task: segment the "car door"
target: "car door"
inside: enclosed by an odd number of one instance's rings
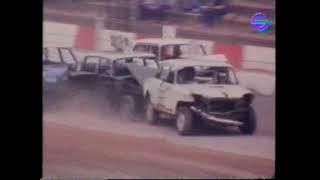
[[[143,90],[141,82],[139,82],[139,78],[135,76],[130,68],[127,69],[130,71],[130,75],[132,75],[132,77],[127,79],[124,86],[124,89],[127,90],[127,93],[132,94],[139,95],[143,95]],[[144,67],[145,65],[145,59],[141,57],[134,57],[133,59],[132,57],[132,62],[128,63],[128,65],[132,64],[137,67]]]
[[[112,80],[112,61],[109,59],[105,58],[101,58],[99,62],[98,69],[98,76],[96,81],[98,86],[102,86],[104,87],[109,85],[111,80]]]
[[[171,101],[172,97],[172,93],[174,84],[174,73],[173,71],[169,71],[167,75],[161,77],[161,81],[162,80],[159,86],[158,97],[158,105],[160,109],[163,109],[161,110],[169,113],[172,112]]]
[[[76,58],[71,49],[67,48],[58,48],[60,56],[61,59],[64,64],[67,64],[70,71],[75,71],[77,67],[77,65],[78,63]]]
[[[86,56],[83,63],[81,66],[81,67],[80,71],[78,71],[70,73],[70,74],[69,78],[73,85],[74,85],[78,88],[84,89],[87,90],[95,88],[97,82],[98,74],[98,69],[99,65],[100,57],[94,56]]]
[[[46,64],[63,64],[63,61],[61,59],[60,52],[59,54],[58,48],[46,48]]]
[[[109,86],[110,87],[112,92],[117,94],[121,93],[120,90],[121,92],[122,83],[123,81],[131,76],[129,71],[126,65],[130,59],[126,58],[123,58],[119,59],[113,60],[112,65],[112,75]]]

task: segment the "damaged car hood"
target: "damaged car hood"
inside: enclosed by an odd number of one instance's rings
[[[208,98],[241,98],[244,94],[249,93],[251,93],[252,92],[238,85],[224,85],[204,84],[189,84],[187,85],[179,85],[185,90],[183,91],[187,91],[191,94],[196,94],[201,95]]]

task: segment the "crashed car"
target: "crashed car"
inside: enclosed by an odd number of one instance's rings
[[[240,86],[236,76],[231,65],[230,65],[220,58],[208,60],[193,60],[189,59],[183,60],[169,60],[162,64],[160,72],[154,77],[146,80],[143,88],[146,106],[146,119],[150,124],[154,124],[161,118],[175,119],[177,130],[180,135],[186,135],[191,133],[195,125],[199,125],[228,126],[233,126],[238,127],[241,132],[245,134],[253,134],[256,128],[256,121],[255,112],[252,106],[254,96],[252,92]]]
[[[61,47],[47,47],[43,48],[43,86],[45,91],[47,90],[51,90],[56,89],[59,87],[62,82],[68,79],[68,72],[73,69],[77,66],[78,62],[71,48]]]
[[[76,71],[70,71],[69,78],[70,87],[72,87],[76,90],[87,90],[93,92],[102,92],[115,110],[122,111],[127,116],[132,116],[141,110],[143,99],[143,93],[142,86],[143,79],[154,76],[159,66],[153,54],[147,53],[114,53],[99,52],[95,53],[89,53],[84,57],[83,61]],[[135,76],[131,73],[134,72],[139,71],[139,67],[144,67],[145,71],[146,72],[143,77]],[[149,75],[146,71],[149,71]]]
[[[175,59],[181,59],[197,57],[206,56],[207,54],[203,45],[195,43],[193,43],[189,40],[174,38],[170,39],[160,38],[147,38],[145,39],[141,39],[136,41],[134,46],[133,49],[134,52],[144,52],[153,53],[156,57],[157,61],[161,62],[166,60]]]

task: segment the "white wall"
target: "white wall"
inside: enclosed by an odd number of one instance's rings
[[[77,25],[69,24],[58,23],[52,22],[43,22],[43,47],[58,46],[73,47],[74,42],[77,34]]]
[[[242,71],[238,71],[237,74],[240,84],[249,89],[250,89],[259,94],[268,96],[270,95],[274,95],[275,91],[275,76],[271,75],[264,74],[251,72]]]
[[[242,67],[245,69],[260,69],[270,71],[275,71],[275,48],[264,47],[250,46],[244,46],[243,49],[243,56]]]

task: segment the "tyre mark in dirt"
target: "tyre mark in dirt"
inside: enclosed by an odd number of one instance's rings
[[[62,165],[71,167],[86,169],[87,174],[78,174],[85,176],[91,176],[95,174],[89,174],[91,169],[93,173],[100,170],[106,172],[105,175],[112,174],[116,174],[125,177],[201,177],[205,178],[220,177],[230,177],[234,176],[247,178],[252,177],[268,177],[272,176],[274,168],[274,161],[267,159],[253,157],[215,151],[211,151],[187,146],[167,143],[158,139],[150,138],[140,138],[110,133],[72,128],[52,123],[45,123],[44,128],[44,175],[58,176],[63,174],[47,174]]]

